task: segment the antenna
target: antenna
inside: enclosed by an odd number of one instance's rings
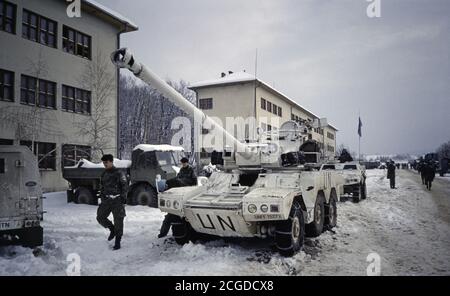
[[[255,60],[255,80],[257,77],[257,72],[258,56],[258,50],[256,47]]]

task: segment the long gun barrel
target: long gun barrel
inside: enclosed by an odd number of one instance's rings
[[[111,53],[111,61],[119,68],[125,68],[129,70],[137,77],[154,88],[158,90],[161,94],[188,114],[191,114],[194,118],[194,120],[201,119],[202,124],[207,124],[214,127],[214,129],[225,136],[225,143],[236,145],[236,151],[241,152],[248,151],[247,146],[239,141],[222,127],[187,100],[184,97],[157,75],[141,63],[138,62],[127,48],[122,48]]]

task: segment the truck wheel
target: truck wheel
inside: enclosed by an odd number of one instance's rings
[[[75,197],[75,203],[80,204],[98,205],[98,201],[96,197],[94,197],[94,193],[89,188],[85,187],[80,187],[76,190]]]
[[[363,184],[362,182],[361,188],[362,186],[361,191],[361,199],[366,199],[367,197],[367,189],[365,181]]]
[[[281,221],[277,223],[275,231],[275,239],[276,247],[282,256],[292,256],[302,248],[304,242],[305,232],[305,226],[303,212],[300,205],[298,201],[294,200],[292,207],[290,212],[289,219],[285,221]]]
[[[185,219],[180,219],[175,222],[172,223],[172,234],[177,244],[182,245],[189,243],[191,241],[195,241],[197,234],[197,233]]]
[[[157,207],[157,194],[156,192],[150,185],[146,184],[139,184],[134,190],[133,198],[136,204],[139,205],[146,205],[152,207]]]
[[[337,224],[337,196],[335,191],[331,191],[329,203],[325,208],[326,211],[325,224],[329,230],[330,229],[334,228]]]
[[[322,192],[319,192],[317,196],[315,205],[314,210],[314,221],[306,225],[306,232],[307,236],[312,237],[316,237],[320,235],[323,231],[324,222],[325,218],[325,200],[324,196]]]
[[[40,227],[35,227],[27,228],[23,229],[20,237],[22,245],[25,247],[32,248],[43,245],[43,228],[39,226]]]

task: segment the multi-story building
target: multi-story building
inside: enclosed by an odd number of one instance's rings
[[[234,73],[230,71],[228,74],[222,73],[222,78],[203,81],[192,84],[189,88],[196,92],[197,96],[197,104],[207,115],[217,119],[226,127],[227,117],[248,119],[255,118],[253,125],[267,131],[279,128],[281,124],[289,120],[309,122],[312,126],[314,122],[319,122],[321,118],[305,108],[284,94],[249,73],[243,72]],[[309,135],[310,139],[316,140],[326,156],[331,157],[335,156],[336,146],[336,133],[338,130],[331,124],[323,124],[324,120],[322,120],[322,125],[312,129]],[[234,135],[241,140],[247,140],[251,141],[257,138],[257,128],[251,128],[247,124],[243,126],[246,131],[239,133],[234,129]],[[203,153],[200,155],[205,162],[208,157],[212,147],[203,147]],[[202,133],[202,137],[208,133],[208,129],[203,129]]]
[[[81,0],[81,15],[69,18],[68,7],[71,3],[61,0],[0,0],[0,144],[17,144],[29,146],[38,157],[44,191],[63,190],[67,187],[67,183],[62,177],[62,165],[74,165],[80,158],[91,158],[94,150],[117,155],[118,125],[118,71],[109,60],[109,54],[120,46],[120,34],[138,30],[137,26],[119,14],[93,1]]]

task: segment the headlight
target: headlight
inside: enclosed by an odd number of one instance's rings
[[[268,206],[265,204],[263,204],[263,206],[262,204],[260,208],[262,212],[266,213],[268,210]]]
[[[250,204],[248,207],[248,211],[251,213],[255,213],[257,210],[257,206],[253,204]]]
[[[166,207],[169,208],[170,208],[171,204],[170,200],[167,200],[166,203]]]
[[[173,204],[174,209],[179,209],[180,203],[178,201],[174,201]]]

